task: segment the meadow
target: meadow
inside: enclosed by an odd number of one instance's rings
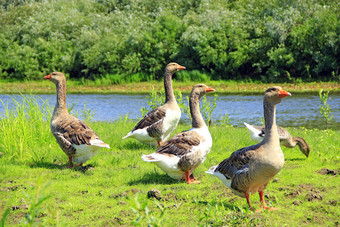
[[[209,128],[213,139],[213,147],[204,164],[198,167],[194,173],[201,183],[193,185],[171,179],[153,164],[142,162],[141,155],[155,152],[155,148],[141,144],[132,139],[120,140],[124,135],[134,127],[135,123],[123,117],[118,121],[112,123],[102,122],[89,122],[90,125],[105,142],[112,147],[102,151],[82,167],[71,169],[63,169],[67,164],[67,157],[61,150],[50,132],[49,123],[51,111],[47,105],[39,107],[35,100],[25,100],[12,109],[7,108],[0,120],[0,218],[0,226],[18,226],[22,225],[35,226],[132,226],[229,226],[233,225],[248,226],[339,226],[339,171],[340,131],[297,128],[288,128],[292,135],[303,137],[312,149],[308,159],[297,148],[291,149],[282,147],[286,162],[284,167],[268,186],[265,192],[265,198],[269,205],[280,208],[278,211],[249,212],[245,199],[236,196],[215,177],[204,173],[208,168],[219,163],[239,148],[253,144],[246,129],[214,125]],[[255,194],[250,197],[254,207],[259,208],[259,196]],[[180,124],[175,133],[188,129],[190,125]]]

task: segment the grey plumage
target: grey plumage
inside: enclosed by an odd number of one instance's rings
[[[57,101],[53,113],[51,121],[51,131],[56,140],[60,147],[69,158],[69,167],[73,167],[72,160],[81,164],[89,159],[96,154],[97,150],[102,147],[106,147],[109,148],[109,145],[103,142],[95,132],[84,122],[70,115],[67,110],[66,105],[66,79],[63,73],[58,72],[54,72],[49,75],[44,77],[44,79],[48,79],[56,85],[57,95]]]
[[[275,108],[276,104],[280,103],[282,98],[291,94],[276,86],[267,89],[265,93],[263,102],[265,123],[265,138],[258,144],[242,148],[232,153],[228,158],[224,160],[218,165],[210,168],[207,172],[216,176],[236,194],[243,197],[246,197],[248,204],[251,207],[249,199],[249,194],[252,193],[259,192],[262,204],[267,208],[264,201],[263,192],[269,182],[281,169],[284,163],[284,159],[282,151],[280,147],[277,127],[275,117]]]
[[[153,110],[147,113],[142,120],[137,123],[137,124],[123,139],[131,137],[136,139],[144,143],[154,144],[156,142],[159,144],[167,139],[177,126],[181,115],[180,109],[176,101],[173,90],[172,85],[172,75],[176,72],[186,68],[176,63],[170,63],[165,67],[164,78],[164,84],[166,100],[164,105],[160,106]],[[167,114],[167,110],[173,111],[172,114]],[[144,134],[143,130],[146,130],[146,134]],[[165,125],[166,122],[170,125]],[[173,114],[174,111],[177,114]],[[172,119],[167,121],[166,119]]]

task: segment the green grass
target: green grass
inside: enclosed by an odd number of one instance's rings
[[[17,105],[23,109],[6,110],[7,118],[0,119],[0,130],[4,136],[0,136],[0,216],[5,218],[4,225],[11,226],[27,225],[48,226],[52,225],[63,226],[113,226],[120,225],[127,226],[136,225],[147,226],[151,224],[155,226],[212,226],[231,225],[292,226],[335,226],[339,219],[339,193],[340,189],[338,177],[339,171],[340,131],[309,130],[301,128],[288,128],[292,135],[303,137],[312,148],[308,160],[297,148],[291,149],[283,147],[286,163],[280,173],[275,177],[277,182],[271,182],[265,191],[266,199],[270,205],[280,208],[276,211],[253,213],[248,210],[245,199],[236,196],[215,177],[204,173],[208,168],[219,163],[237,149],[253,144],[245,128],[214,126],[210,127],[213,140],[213,147],[205,162],[195,170],[195,176],[201,180],[201,184],[190,185],[170,178],[153,164],[144,162],[140,159],[141,155],[155,152],[154,148],[141,144],[132,139],[120,140],[124,135],[133,128],[135,122],[122,120],[113,123],[91,122],[89,124],[105,142],[111,145],[111,149],[104,149],[86,164],[88,168],[62,169],[61,167],[67,165],[68,158],[61,150],[49,130],[49,120],[50,114],[46,108],[37,108],[34,100],[27,100]],[[147,192],[154,188],[162,192],[158,199],[147,199]],[[260,207],[258,194],[250,196],[254,208]],[[190,125],[179,125],[175,133],[190,128]],[[319,172],[324,168],[335,170],[335,174]]]
[[[237,81],[233,80],[205,81],[199,80],[194,83],[204,83],[214,88],[218,94],[262,94],[267,88],[275,85],[280,86],[290,92],[299,93],[312,93],[317,94],[321,88],[322,90],[328,91],[332,94],[336,93],[340,93],[340,83],[336,82],[307,82],[295,84],[293,83],[263,83],[260,81]],[[164,86],[163,81],[153,81],[133,83],[131,82],[127,82],[119,84],[110,84],[109,82],[93,81],[88,80],[84,81],[78,80],[73,80],[69,79],[67,82],[67,90],[68,94],[74,93],[91,94],[150,94],[153,87],[158,91],[164,90]],[[41,81],[12,82],[0,81],[0,93],[15,94],[55,94],[55,86],[48,81],[43,80],[41,75]],[[177,75],[174,76],[173,86],[176,91],[180,91],[183,93],[189,94],[192,88],[193,82],[187,81],[182,82],[176,80]]]

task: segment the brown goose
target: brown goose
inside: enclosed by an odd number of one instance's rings
[[[93,157],[97,153],[99,149],[105,147],[110,148],[110,146],[102,141],[96,133],[84,122],[70,115],[67,110],[66,103],[66,79],[63,73],[59,72],[53,72],[43,78],[51,81],[56,85],[57,97],[57,101],[54,110],[51,122],[51,131],[63,151],[68,155],[69,159],[69,168],[74,167],[73,162],[80,164],[74,166],[81,166],[85,162]]]
[[[307,158],[309,157],[310,149],[308,145],[304,139],[300,137],[292,137],[290,133],[284,128],[278,126],[277,125],[280,142],[281,145],[286,147],[289,148],[293,148],[298,145],[300,149],[300,150]],[[256,142],[261,142],[265,136],[265,133],[264,126],[260,126],[250,125],[244,122],[250,134],[252,140]]]
[[[280,146],[278,133],[276,124],[275,115],[276,104],[280,103],[282,98],[292,95],[290,93],[285,91],[280,87],[275,86],[266,90],[263,104],[264,108],[265,130],[265,138],[258,144],[240,149],[231,154],[230,157],[221,162],[219,165],[211,167],[207,172],[216,176],[228,187],[236,194],[247,199],[250,209],[254,209],[250,206],[249,195],[251,193],[259,192],[261,202],[265,210],[268,209],[264,201],[263,192],[269,182],[281,169],[284,163],[284,157]]]
[[[196,168],[205,161],[207,155],[210,151],[212,144],[212,139],[209,131],[200,113],[199,106],[199,99],[208,92],[214,91],[214,89],[210,88],[203,84],[198,84],[193,87],[190,97],[189,102],[192,119],[192,127],[190,130],[179,133],[174,136],[157,149],[155,153],[148,155],[143,155],[142,159],[147,162],[153,162],[171,177],[180,180],[186,180],[188,184],[195,183],[199,183],[199,181],[195,181],[195,178],[190,177],[195,168]]]
[[[160,106],[153,110],[147,113],[143,119],[124,137],[121,139],[130,138],[128,137],[134,138],[143,143],[154,145],[158,144],[159,147],[162,141],[168,140],[167,139],[176,128],[181,116],[181,112],[176,100],[173,90],[172,83],[172,74],[180,70],[185,69],[185,67],[180,65],[176,63],[170,63],[165,67],[164,80],[164,84],[166,99],[164,105]]]

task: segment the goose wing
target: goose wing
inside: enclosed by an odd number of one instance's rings
[[[166,109],[162,106],[161,106],[147,113],[142,120],[138,122],[131,132],[132,132],[138,129],[142,129],[150,126],[158,122],[162,121],[165,117],[166,113]]]
[[[166,154],[170,155],[183,156],[188,154],[189,153],[193,152],[193,148],[201,143],[204,139],[200,134],[194,131],[185,131],[183,132],[178,134],[174,136],[157,149],[156,153],[161,154]]]
[[[54,135],[61,138],[63,141],[73,145],[81,145],[85,144],[87,145],[91,145],[91,140],[97,139],[100,140],[99,136],[84,122],[76,118],[67,118],[60,121],[59,121],[55,128]]]
[[[228,158],[224,160],[216,167],[215,172],[219,172],[224,175],[227,179],[231,179],[232,178],[237,174],[248,169],[249,163],[251,159],[254,155],[256,152],[255,150],[259,148],[259,144],[258,144],[242,148],[232,153],[229,158]]]

